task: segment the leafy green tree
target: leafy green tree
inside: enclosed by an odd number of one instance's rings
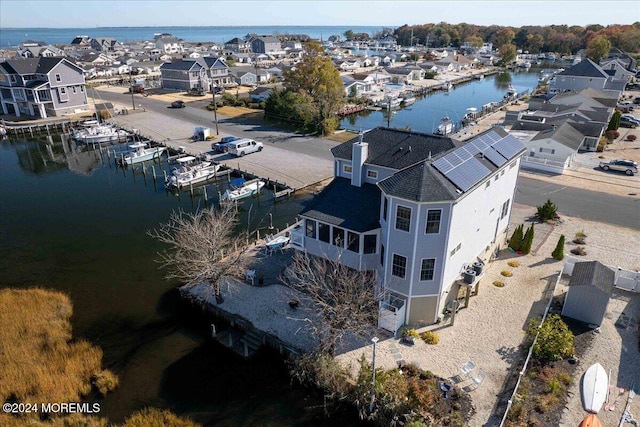
[[[531,251],[533,242],[534,234],[534,223],[531,223],[530,227],[527,230],[524,236],[524,237],[521,250],[525,254],[529,254]]]
[[[607,131],[613,130],[617,130],[618,129],[620,125],[621,113],[620,111],[616,110],[613,114],[608,126]]]
[[[499,50],[501,58],[499,62],[502,66],[507,65],[515,60],[516,56],[516,46],[512,44],[499,45]]]
[[[508,45],[513,43],[515,36],[515,32],[511,28],[505,27],[501,27],[495,32],[494,37],[495,44],[498,46]]]
[[[338,71],[329,58],[318,43],[313,42],[305,44],[305,53],[301,62],[294,68],[284,74],[286,87],[293,92],[309,95],[315,107],[315,113],[314,122],[316,131],[324,135],[336,129],[339,123],[335,113],[341,108],[344,98],[343,83]]]
[[[598,63],[602,58],[606,56],[611,48],[611,44],[607,37],[601,35],[597,35],[587,43],[587,57],[596,63]]]
[[[546,203],[537,207],[537,211],[536,216],[540,221],[546,221],[558,218],[556,205],[548,199]]]
[[[517,226],[513,233],[511,238],[509,241],[509,247],[515,251],[517,252],[521,250],[523,242],[523,226],[522,224],[518,226]]]
[[[552,253],[552,257],[556,260],[562,261],[564,257],[564,253],[565,237],[564,235],[561,235],[556,246],[556,247]]]
[[[533,318],[529,321],[527,329],[527,335],[532,342],[537,335],[539,336],[533,345],[533,354],[540,362],[545,363],[551,362],[567,358],[573,355],[575,350],[574,345],[574,335],[558,314],[550,314],[540,326],[539,323],[540,319]]]
[[[346,40],[350,40],[349,41],[354,39],[354,32],[352,30],[348,30],[343,33]]]

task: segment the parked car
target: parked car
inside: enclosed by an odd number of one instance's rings
[[[608,161],[604,162],[600,162],[599,167],[606,171],[609,170],[620,171],[624,172],[628,175],[633,175],[638,172],[638,165],[635,161],[629,160],[619,159],[617,160]]]
[[[185,108],[186,106],[184,101],[180,100],[176,100],[171,103],[171,108]]]
[[[205,95],[205,91],[203,89],[199,88],[193,88],[189,90],[188,94],[192,96],[203,96]]]
[[[629,121],[634,122],[639,125],[640,125],[640,119],[637,118],[629,114],[622,114],[621,116],[621,120]]]
[[[640,97],[636,97],[635,99],[634,97],[633,103],[636,104],[640,104]]]
[[[143,85],[142,85],[137,84],[130,87],[129,88],[129,93],[144,93],[145,91],[145,89]]]
[[[248,139],[241,139],[234,141],[230,142],[228,152],[233,155],[238,156],[243,156],[255,152],[262,151],[263,147],[263,144],[254,140]]]
[[[215,94],[220,94],[224,93],[225,89],[223,87],[219,86],[215,86],[214,89],[213,88]]]
[[[634,129],[640,125],[637,121],[628,117],[621,117],[620,120],[620,127],[625,127]]]
[[[222,137],[219,143],[213,143],[211,148],[219,152],[227,152],[229,147],[229,144],[234,141],[238,140],[242,139],[241,138],[233,136],[224,136],[226,137]]]
[[[632,103],[628,102],[621,102],[623,103],[618,103],[616,107],[623,112],[626,113],[633,111],[634,107]]]

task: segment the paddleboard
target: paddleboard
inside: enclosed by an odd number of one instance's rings
[[[582,421],[579,426],[580,427],[602,427],[602,425],[600,421],[595,414],[588,414]]]
[[[598,413],[605,401],[608,387],[608,377],[603,367],[598,362],[588,368],[583,377],[582,389],[583,403],[584,408],[587,412]]]

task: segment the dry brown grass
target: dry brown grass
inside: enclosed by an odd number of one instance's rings
[[[345,131],[343,132],[335,133],[327,136],[326,139],[327,139],[338,142],[345,142],[350,140],[358,136],[359,135],[355,133],[350,131]]]
[[[217,113],[227,117],[234,118],[246,119],[261,120],[264,118],[264,111],[244,107],[224,106],[217,109]]]
[[[106,391],[109,385],[118,384],[112,373],[103,371],[101,367],[102,350],[86,341],[72,341],[72,332],[69,320],[72,314],[72,306],[68,297],[62,293],[40,289],[19,290],[13,289],[1,289],[0,294],[0,373],[0,401],[35,402],[78,402],[92,390],[92,379],[103,377],[110,381],[103,381],[102,388]],[[4,420],[0,417],[0,425],[4,425]]]

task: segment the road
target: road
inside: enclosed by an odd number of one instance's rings
[[[625,197],[560,185],[519,176],[515,202],[531,206],[538,206],[544,204],[549,198],[558,208],[559,213],[564,215],[636,229],[640,229],[640,197]]]
[[[640,230],[640,197],[624,197],[562,185],[520,176],[514,202],[531,206],[543,205],[550,198],[558,207],[559,213],[588,220],[607,223]],[[218,115],[219,129],[221,135],[228,134],[255,139],[285,150],[326,160],[333,161],[330,149],[339,143],[328,140],[281,130],[261,124],[247,124],[233,119]],[[208,97],[190,102],[182,109],[167,109],[169,103],[165,100],[135,94],[136,105],[142,105],[145,109],[209,127],[215,132],[213,113],[203,108],[211,101]],[[104,100],[124,105],[131,105],[131,95],[125,93],[123,88],[123,93],[115,93],[111,91],[98,91],[99,96]],[[281,162],[286,167],[293,167],[285,162]]]

